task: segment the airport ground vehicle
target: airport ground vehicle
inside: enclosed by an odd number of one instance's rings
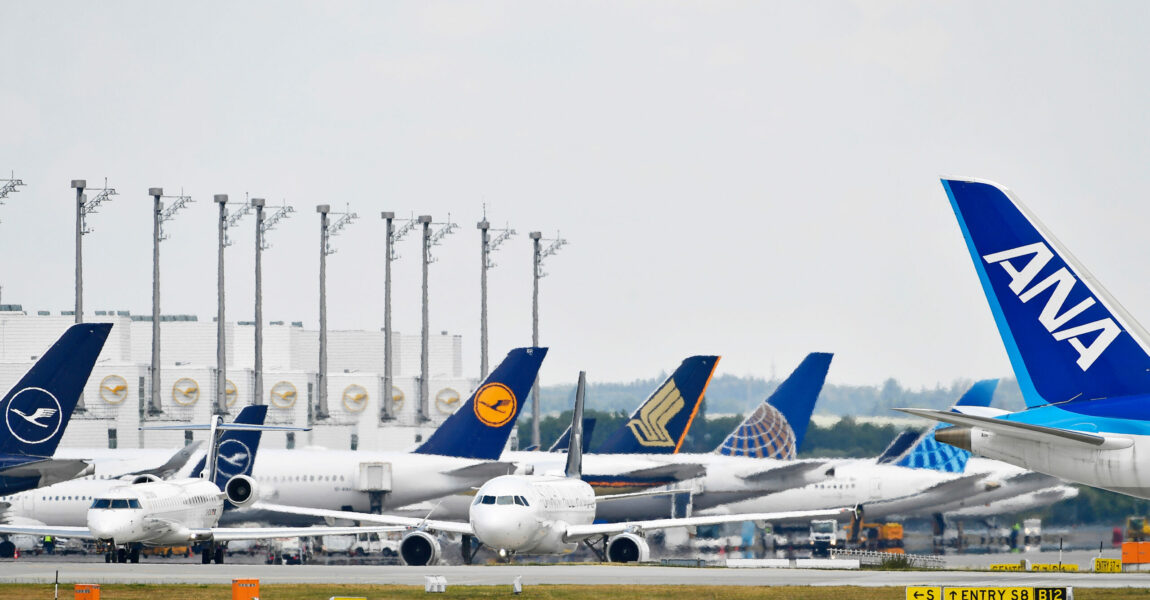
[[[836,546],[838,542],[837,529],[837,521],[830,519],[819,519],[810,521],[809,542],[812,548],[812,556],[823,558],[830,556],[830,550]]]
[[[310,546],[302,538],[276,538],[270,545],[266,564],[280,564],[295,565],[306,564],[311,558]]]

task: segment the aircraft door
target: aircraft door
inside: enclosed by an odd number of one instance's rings
[[[373,492],[387,492],[392,490],[392,463],[380,462],[360,463],[357,487],[358,491]]]

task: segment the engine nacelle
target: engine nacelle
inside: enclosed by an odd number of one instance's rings
[[[424,531],[413,531],[402,538],[399,547],[399,553],[405,564],[412,566],[423,566],[437,563],[441,553],[441,547],[436,537]]]
[[[161,478],[154,475],[148,474],[135,476],[131,481],[131,484],[135,485],[136,484],[155,482],[161,481]]]
[[[233,477],[226,483],[224,491],[227,501],[237,507],[243,507],[251,504],[255,502],[258,495],[257,484],[255,480],[248,476],[244,475],[238,475]]]
[[[633,533],[623,533],[608,539],[606,555],[609,561],[622,563],[631,562],[644,562],[649,560],[650,554],[649,546],[644,537]]]

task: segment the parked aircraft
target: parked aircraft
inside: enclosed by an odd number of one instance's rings
[[[80,459],[52,458],[78,401],[84,386],[111,330],[112,324],[91,323],[73,325],[41,356],[27,373],[0,402],[0,411],[4,416],[5,427],[0,431],[0,496],[40,487],[92,473],[91,463]]]
[[[336,519],[347,519],[413,527],[400,543],[400,554],[408,565],[425,565],[437,562],[440,551],[435,532],[455,533],[464,535],[465,560],[470,560],[471,536],[507,557],[515,553],[552,554],[571,550],[578,542],[586,542],[606,560],[627,562],[646,559],[649,549],[643,533],[649,530],[750,520],[765,520],[811,518],[851,514],[851,509],[662,519],[616,523],[593,523],[598,502],[611,499],[597,497],[591,486],[582,479],[582,423],[585,376],[580,372],[569,448],[562,474],[504,475],[493,479],[480,487],[472,504],[467,522],[412,518],[336,511],[322,511],[283,506],[264,506],[269,509]],[[603,539],[603,547],[600,551],[590,542],[596,539]]]
[[[973,179],[943,179],[944,184],[1027,405],[1024,411],[995,415],[961,414],[922,409],[901,409],[910,413],[957,426],[937,432],[939,441],[1049,475],[1142,498],[1150,498],[1150,471],[1139,465],[1138,457],[1150,450],[1150,335],[1012,193],[997,184]]]
[[[150,476],[141,477],[130,483],[123,483],[95,497],[87,512],[87,525],[83,527],[0,525],[0,533],[100,540],[114,548],[107,555],[108,562],[138,562],[142,545],[164,546],[199,542],[204,544],[202,563],[223,563],[227,541],[295,536],[334,535],[372,531],[389,531],[395,528],[317,527],[259,527],[229,528],[217,526],[221,515],[227,508],[251,505],[258,497],[258,484],[250,477],[262,430],[307,430],[302,428],[262,425],[268,406],[248,406],[243,408],[235,423],[222,425],[218,416],[207,426],[188,425],[188,429],[208,429],[212,442],[207,459],[208,470],[204,476],[163,480]]]

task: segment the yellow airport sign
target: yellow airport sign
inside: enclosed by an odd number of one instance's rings
[[[942,587],[918,586],[908,586],[906,589],[906,600],[942,600]]]
[[[1024,566],[1020,563],[998,563],[996,564],[990,564],[990,571],[1025,571]]]
[[[1047,564],[1037,563],[1031,565],[1031,571],[1046,572],[1078,572],[1078,564],[1061,564],[1053,563]]]
[[[1024,587],[945,587],[942,600],[1038,600],[1034,593],[1034,588]]]
[[[1095,558],[1093,561],[1093,571],[1097,573],[1122,573],[1122,563],[1120,559]]]

